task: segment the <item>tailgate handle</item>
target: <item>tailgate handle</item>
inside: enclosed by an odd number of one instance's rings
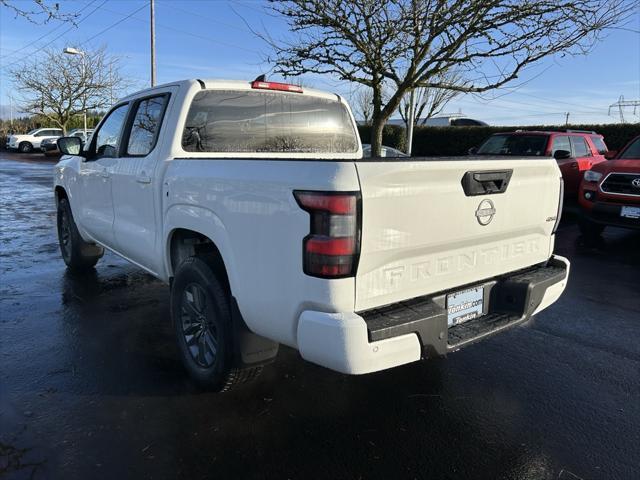
[[[504,193],[508,186],[513,170],[494,171],[469,171],[465,173],[461,181],[462,186],[466,196],[472,196]]]

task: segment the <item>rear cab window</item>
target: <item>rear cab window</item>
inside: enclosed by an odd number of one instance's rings
[[[337,99],[331,99],[307,94],[245,90],[221,90],[211,89],[198,92],[192,101],[182,133],[182,148],[187,152],[236,153],[280,153],[284,156],[291,153],[334,154],[358,152],[359,143],[351,117],[345,105]]]
[[[521,156],[545,156],[549,135],[535,134],[530,135],[524,134],[497,134],[490,137],[478,150],[478,155],[498,155]]]
[[[168,95],[165,94],[143,99],[136,104],[136,109],[128,139],[126,155],[133,156],[146,156],[152,151],[156,144],[168,98]]]

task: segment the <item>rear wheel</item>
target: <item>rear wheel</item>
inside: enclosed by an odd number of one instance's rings
[[[598,224],[589,220],[589,219],[583,217],[580,219],[579,226],[580,230],[583,236],[592,238],[601,235],[605,227],[604,225]]]
[[[21,142],[19,145],[19,151],[22,153],[29,153],[33,151],[33,145],[29,142]]]
[[[97,261],[103,256],[104,251],[101,247],[85,242],[80,235],[74,220],[68,200],[63,198],[58,201],[57,216],[57,227],[59,243],[62,257],[66,264],[71,270],[78,271],[88,270],[96,265]]]
[[[257,377],[263,367],[254,367],[240,370],[233,367],[234,349],[233,333],[229,294],[216,274],[208,257],[193,256],[186,259],[177,269],[171,288],[171,314],[178,346],[183,364],[192,378],[201,386],[212,391],[225,391]]]

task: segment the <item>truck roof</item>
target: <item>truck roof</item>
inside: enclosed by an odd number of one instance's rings
[[[158,89],[166,88],[168,86],[175,86],[188,88],[195,84],[200,84],[203,89],[218,89],[222,90],[226,89],[237,90],[253,90],[252,85],[252,81],[248,80],[205,79],[186,79],[158,85],[154,87],[138,91],[123,98],[122,100],[126,100],[140,96],[141,93],[148,93]],[[328,99],[341,100],[339,95],[318,90],[302,86],[302,93],[294,93],[297,95],[310,95]]]

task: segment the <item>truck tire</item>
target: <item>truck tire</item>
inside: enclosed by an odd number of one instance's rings
[[[103,256],[104,252],[102,247],[85,242],[79,233],[73,217],[69,203],[65,197],[58,201],[57,214],[57,226],[58,238],[62,257],[69,269],[76,271],[85,271],[94,267],[98,260]]]
[[[19,144],[18,150],[22,153],[31,153],[33,150],[33,146],[30,142],[24,141]]]
[[[581,233],[584,237],[593,238],[597,237],[603,233],[605,226],[591,221],[586,218],[582,217],[579,221],[579,228]]]
[[[206,256],[192,256],[182,262],[175,273],[171,287],[171,315],[181,360],[191,377],[202,387],[208,390],[220,392],[230,390],[239,385],[255,379],[260,374],[262,367],[239,369],[233,367],[234,350],[232,319],[229,294],[211,266],[213,262]]]

